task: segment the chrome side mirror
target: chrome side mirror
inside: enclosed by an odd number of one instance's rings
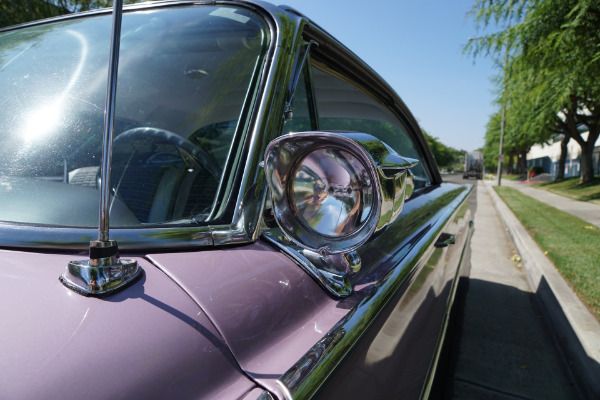
[[[373,136],[362,133],[318,132],[303,132],[290,134],[277,138],[268,145],[265,155],[265,169],[270,190],[275,218],[280,228],[296,245],[323,256],[351,252],[367,241],[371,235],[392,223],[401,212],[405,201],[413,192],[414,184],[410,169],[419,161],[402,157],[387,145]]]

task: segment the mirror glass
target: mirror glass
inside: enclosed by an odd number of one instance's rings
[[[291,177],[294,183],[288,187],[292,192],[289,197],[291,210],[295,213],[306,227],[323,236],[340,237],[351,234],[360,229],[369,216],[372,209],[374,199],[373,186],[367,168],[351,153],[340,148],[328,147],[314,150],[300,159],[293,171]]]

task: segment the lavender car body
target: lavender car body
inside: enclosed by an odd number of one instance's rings
[[[0,31],[0,275],[3,279],[0,357],[0,398],[179,399],[427,398],[439,357],[470,234],[469,188],[443,182],[415,119],[391,88],[360,59],[298,11],[261,2],[233,1],[150,2],[125,8],[122,19],[119,64],[114,110],[105,110],[111,17],[109,10],[52,19]],[[99,230],[102,244],[102,190],[106,190],[110,239],[118,244],[119,254],[102,255],[102,246],[87,251]],[[103,172],[103,123],[113,111],[110,170]],[[136,265],[134,273],[107,268],[108,277],[98,275],[98,260]]]

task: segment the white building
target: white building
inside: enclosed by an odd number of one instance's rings
[[[527,167],[538,166],[543,168],[544,172],[556,177],[561,151],[561,143],[558,141],[551,144],[535,145],[531,148],[527,155]],[[575,140],[571,139],[568,144],[568,150],[565,165],[565,177],[579,176],[581,171],[580,164],[581,146]],[[593,162],[595,174],[600,174],[600,167],[599,163],[600,155],[600,137],[595,144]],[[581,135],[587,141],[588,132],[586,132]]]

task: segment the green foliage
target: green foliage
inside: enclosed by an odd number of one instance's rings
[[[63,14],[68,12],[68,10],[63,9],[59,6],[46,1],[34,0],[5,0],[0,3],[0,27],[9,26],[24,23],[29,21],[51,17]]]
[[[600,74],[600,0],[479,0],[473,8],[471,14],[479,28],[487,28],[493,23],[505,27],[497,32],[472,39],[464,50],[474,56],[482,54],[503,59],[500,73],[496,80],[498,87],[498,104],[504,106],[506,111],[505,152],[526,152],[532,144],[546,142],[558,133],[570,136],[582,146],[582,181],[593,180],[593,168],[591,164],[591,152],[600,132]],[[584,124],[589,132],[587,142],[582,138],[578,126]]]
[[[459,165],[461,165],[464,156],[464,152],[447,146],[440,142],[438,138],[431,136],[424,131],[423,130],[424,135],[439,168],[444,169],[453,170]]]
[[[53,17],[74,12],[85,11],[112,6],[113,1],[107,0],[56,0],[52,1],[48,0],[2,0],[0,3],[0,28],[24,23],[35,20]],[[141,0],[124,0],[125,4],[137,3]]]

